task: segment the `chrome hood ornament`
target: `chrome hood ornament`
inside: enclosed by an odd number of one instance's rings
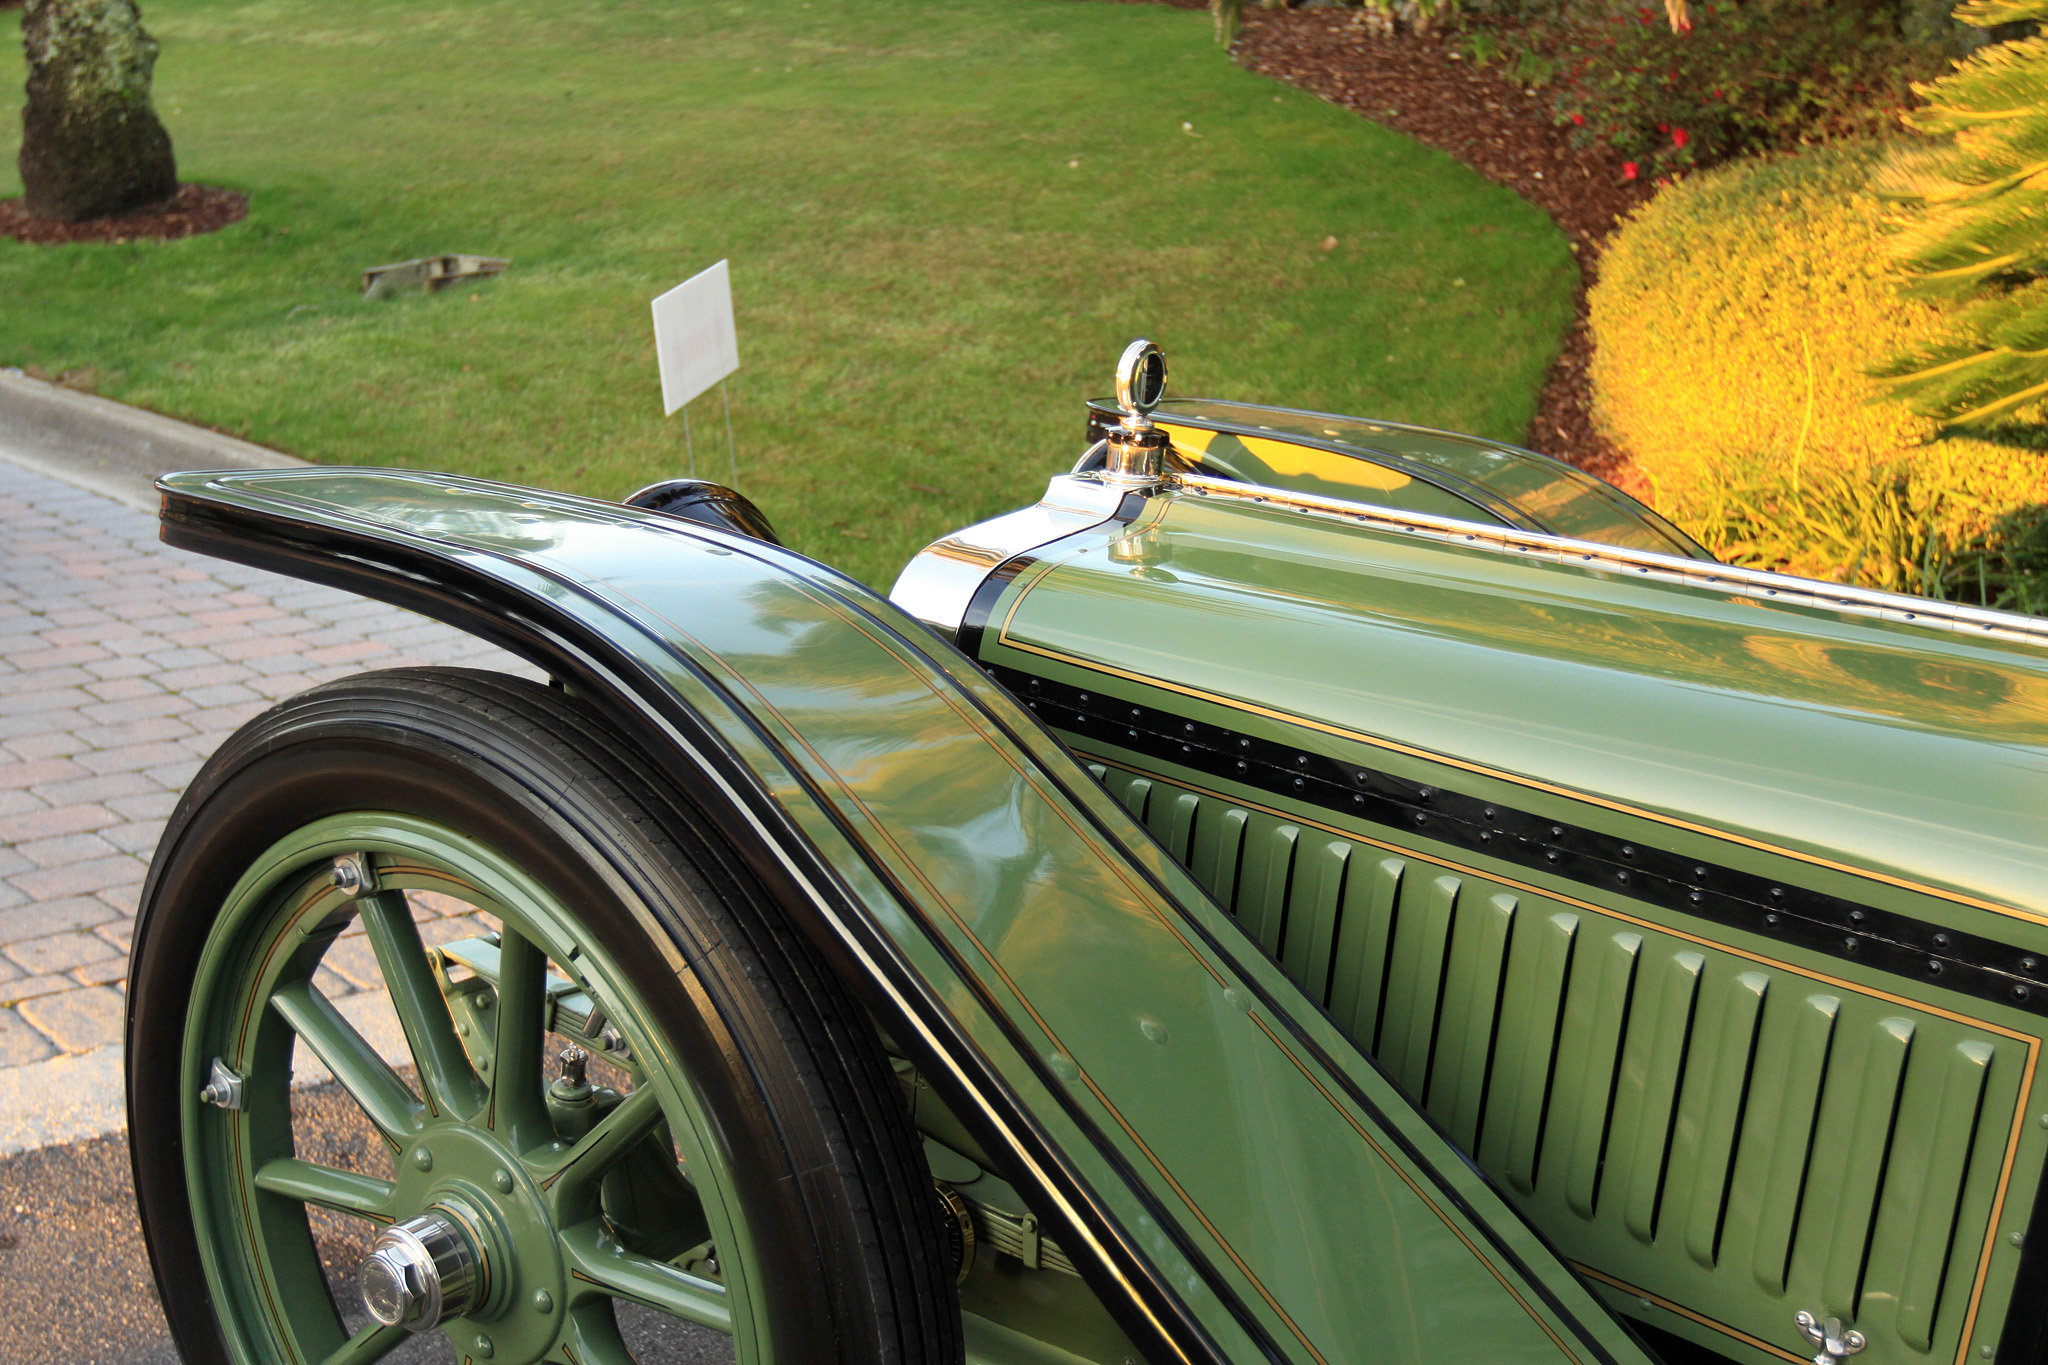
[[[1116,402],[1125,415],[1108,437],[1105,463],[1100,475],[1104,483],[1133,491],[1146,491],[1162,482],[1168,436],[1151,422],[1149,414],[1163,397],[1168,370],[1162,351],[1149,340],[1141,338],[1130,343],[1117,363],[1115,378]]]

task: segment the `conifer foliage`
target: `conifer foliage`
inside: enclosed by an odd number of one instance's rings
[[[1874,373],[1894,381],[1893,395],[1950,430],[1987,432],[2036,422],[2048,401],[2048,38],[2035,36],[1983,47],[1940,81],[1914,86],[1927,105],[1906,115],[1908,125],[1941,140],[1897,149],[1872,184],[1896,209],[1890,247],[1908,296],[1945,306],[1946,327],[1888,359]],[[2048,19],[2048,0],[1965,0],[1954,17],[1980,27]]]

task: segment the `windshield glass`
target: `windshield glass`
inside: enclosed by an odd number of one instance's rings
[[[1592,542],[1711,560],[1711,556],[1656,512],[1612,486],[1561,461],[1518,447],[1402,423],[1203,399],[1167,399],[1152,413],[1182,456],[1216,476],[1385,507],[1523,528]],[[1097,401],[1098,421],[1114,417],[1114,406]]]

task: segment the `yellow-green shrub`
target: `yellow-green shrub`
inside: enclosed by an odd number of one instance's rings
[[[1668,187],[1616,233],[1590,296],[1596,420],[1637,460],[1660,508],[1724,558],[1838,581],[1953,596],[1978,596],[1983,564],[2015,509],[2048,501],[2048,453],[1968,440],[1929,440],[1934,424],[1888,398],[1864,370],[1931,327],[1927,306],[1899,301],[1885,274],[1878,204],[1862,188],[1882,149],[1865,144],[1734,163]]]

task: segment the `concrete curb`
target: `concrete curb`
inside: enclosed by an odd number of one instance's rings
[[[115,1044],[0,1070],[0,1157],[123,1132],[127,1128],[123,1046]],[[336,1009],[393,1068],[412,1067],[411,1053],[387,991],[375,990],[348,995],[335,1002]],[[332,1074],[305,1048],[296,1052],[291,1081],[295,1089],[331,1082]]]
[[[32,379],[16,369],[0,369],[0,454],[23,467],[151,513],[159,503],[152,484],[162,474],[187,469],[256,469],[301,466],[307,462],[225,435],[141,409]]]
[[[83,1053],[54,1057],[33,1064],[0,1070],[0,1156],[103,1136],[125,1130],[125,1092],[121,1045],[110,1045]]]

